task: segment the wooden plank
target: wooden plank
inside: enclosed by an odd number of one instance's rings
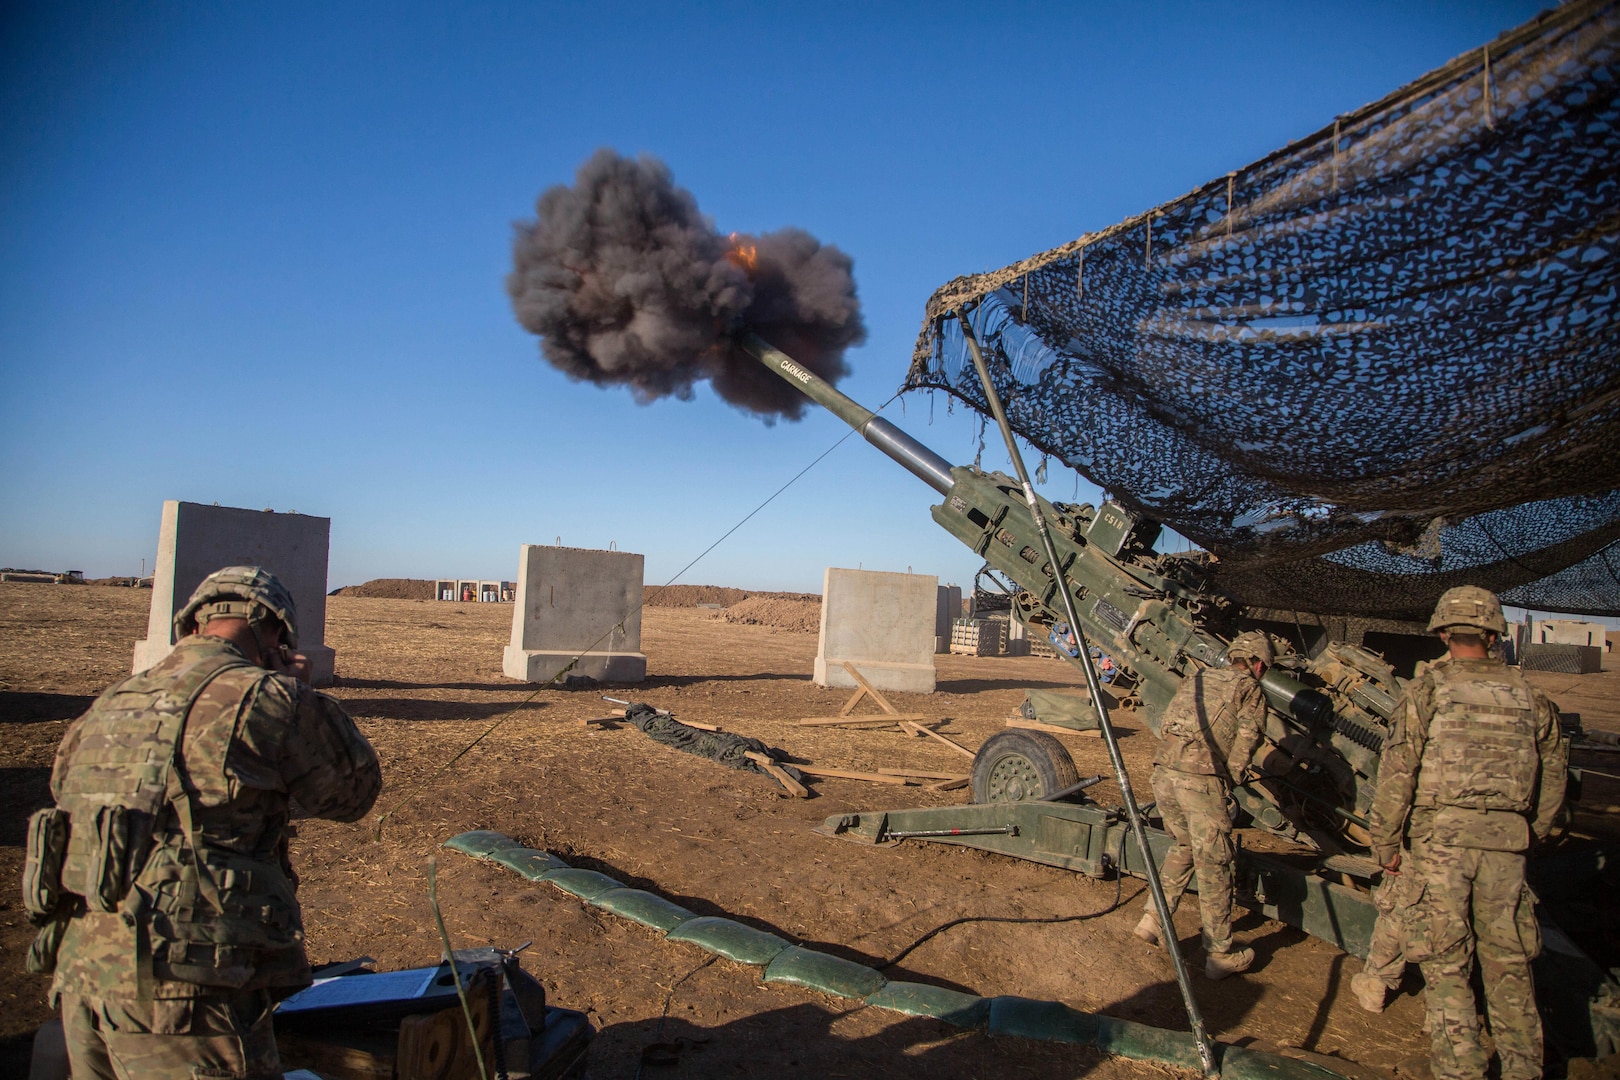
[[[1101,738],[1101,729],[1077,729],[1034,721],[1021,717],[1014,717],[1006,720],[1006,727],[1043,731],[1060,735],[1083,736]]]
[[[922,720],[927,718],[925,714],[901,714],[893,715],[881,714],[855,717],[848,716],[814,717],[801,718],[797,723],[801,726],[828,726],[841,725],[848,726],[871,725],[890,725],[910,720]]]
[[[797,798],[809,798],[809,791],[778,765],[774,759],[762,753],[753,751],[745,751],[745,757],[759,765],[768,774],[778,781],[784,789]]]
[[[844,660],[841,665],[846,671],[866,693],[870,695],[885,712],[891,715],[898,716],[899,712],[881,693],[871,686],[850,662]]]
[[[865,687],[858,687],[854,693],[840,710],[838,716],[846,716],[851,714],[858,703],[865,696],[866,692]]]
[[[587,727],[594,725],[604,725],[622,723],[624,718],[622,716],[612,716],[597,718],[590,718],[578,720],[577,725]]]
[[[968,787],[971,782],[971,777],[959,777],[927,785],[926,790],[933,791],[948,791]]]
[[[879,772],[886,775],[901,776],[934,780],[954,780],[964,778],[964,774],[957,773],[937,772],[880,768]]]
[[[915,734],[925,735],[938,741],[971,759],[976,758],[976,752],[967,748],[945,736],[923,725],[907,721],[901,725]]]
[[[851,770],[833,768],[796,765],[795,767],[802,773],[812,776],[851,779],[902,786],[912,785],[916,781],[903,777]]]

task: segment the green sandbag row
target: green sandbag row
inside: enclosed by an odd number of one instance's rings
[[[624,887],[608,875],[572,867],[549,853],[525,848],[501,834],[483,830],[453,836],[445,847],[496,862],[531,880],[547,882],[595,906],[660,931],[670,940],[689,942],[732,961],[764,967],[763,981],[796,985],[909,1015],[936,1018],[964,1028],[987,1027],[991,1034],[1091,1045],[1116,1056],[1154,1061],[1199,1071],[1200,1064],[1192,1035],[1078,1011],[1060,1003],[1004,996],[989,999],[932,985],[886,979],[879,970],[795,945],[778,936],[723,917],[699,916],[653,893]],[[1345,1080],[1337,1074],[1312,1063],[1216,1043],[1224,1080]]]
[[[568,868],[568,864],[547,852],[524,847],[502,834],[487,830],[477,830],[453,836],[444,846],[471,856],[496,862],[532,881],[540,880],[548,871]]]

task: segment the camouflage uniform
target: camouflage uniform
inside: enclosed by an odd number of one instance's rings
[[[157,666],[109,688],[68,731],[58,751],[51,780],[57,808],[40,812],[31,828],[25,900],[43,927],[29,959],[32,970],[54,973],[51,998],[61,1000],[73,1074],[79,1080],[158,1076],[258,1077],[281,1075],[269,1013],[274,1000],[311,980],[286,838],[290,800],[312,816],[352,822],[368,812],[382,784],[376,754],[337,701],[284,674],[252,664],[237,646],[213,636],[188,636]],[[37,871],[36,849],[64,852],[48,874]],[[67,838],[54,848],[35,839],[55,827]]]
[[[1244,667],[1201,669],[1185,679],[1163,715],[1152,783],[1159,812],[1175,841],[1159,871],[1168,907],[1173,914],[1197,869],[1204,945],[1211,955],[1231,952],[1232,862],[1235,854],[1227,798],[1231,780],[1241,777],[1260,742],[1266,716],[1266,702],[1260,685]],[[1157,921],[1157,912],[1150,899],[1143,922]]]
[[[1422,894],[1416,867],[1410,859],[1405,859],[1399,873],[1385,873],[1373,893],[1373,901],[1377,914],[1362,972],[1352,977],[1352,989],[1368,1011],[1381,1012],[1387,992],[1398,989],[1404,975],[1407,962],[1405,943],[1405,925],[1407,914]],[[1435,660],[1418,661],[1413,678],[1418,678],[1449,661],[1449,656],[1444,655]]]
[[[1544,839],[1564,798],[1567,753],[1554,704],[1500,660],[1453,658],[1418,677],[1407,688],[1382,758],[1371,822],[1374,856],[1386,866],[1400,853],[1403,835],[1409,848],[1399,876],[1416,878],[1406,886],[1416,897],[1407,913],[1406,958],[1419,963],[1424,973],[1435,1080],[1480,1080],[1487,1064],[1470,980],[1476,951],[1481,965],[1491,1028],[1501,1061],[1501,1080],[1535,1080],[1542,1071],[1541,1033],[1528,962],[1540,952],[1540,935],[1524,873],[1525,854],[1533,835]]]
[[[1373,902],[1378,913],[1363,968],[1358,976],[1367,976],[1386,990],[1393,990],[1399,987],[1406,968],[1405,925],[1407,913],[1422,893],[1415,867],[1403,862],[1400,874],[1385,873],[1373,893]]]

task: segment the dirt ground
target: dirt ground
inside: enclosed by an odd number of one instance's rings
[[[722,914],[905,978],[989,995],[1017,994],[1173,1028],[1186,1022],[1165,958],[1130,936],[1141,908],[1141,882],[1125,879],[1116,907],[1116,884],[962,849],[914,843],[878,850],[816,836],[809,829],[833,813],[965,801],[966,793],[821,779],[811,800],[784,799],[772,780],[667,749],[624,724],[606,730],[577,723],[608,712],[595,691],[538,691],[502,678],[499,659],[511,627],[509,606],[333,596],[328,602],[327,642],[337,650],[338,695],[380,752],[386,788],[370,820],[353,826],[304,820],[293,843],[312,961],[371,956],[385,969],[434,963],[441,952],[428,912],[426,869],[437,851],[443,913],[457,946],[534,944],[523,955],[554,1003],[588,1011],[598,1030],[590,1076],[630,1080],[645,1044],[681,1040],[686,1048],[666,1077],[731,1075],[1144,1077],[1164,1070],[1069,1047],[973,1033],[759,980],[759,969],[729,963],[587,906],[562,892],[438,848],[450,835],[489,828],[668,897],[700,914]],[[804,729],[796,718],[835,713],[847,695],[810,682],[816,634],[724,620],[711,608],[645,609],[642,616],[648,681],[620,695],[755,737],[821,766],[965,771],[969,762],[938,742],[886,730]],[[65,728],[105,686],[125,675],[152,593],[143,590],[4,584],[0,597],[0,876],[18,881],[25,816],[46,802],[49,762]],[[1237,931],[1260,955],[1251,973],[1218,984],[1194,980],[1212,1034],[1231,1043],[1326,1055],[1355,1075],[1427,1075],[1416,975],[1381,1017],[1359,1010],[1347,985],[1360,962],[1279,924],[1249,914]],[[1075,685],[1066,665],[1039,658],[939,656],[935,695],[891,695],[898,708],[948,719],[942,731],[971,748],[1001,729],[1027,688]],[[46,982],[21,968],[30,933],[14,886],[0,892],[0,1074],[17,1075],[45,1008]],[[1590,727],[1620,731],[1620,671],[1535,678]],[[1126,712],[1117,717],[1133,782],[1145,789],[1154,739]],[[1081,774],[1110,771],[1100,739],[1066,736]],[[1587,780],[1586,804],[1613,808],[1620,785],[1600,776]],[[1186,904],[1176,921],[1184,945],[1197,958],[1197,908]],[[447,770],[443,764],[504,715],[505,721]],[[1091,792],[1105,804],[1119,800],[1109,783]]]

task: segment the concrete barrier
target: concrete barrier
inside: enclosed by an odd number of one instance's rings
[[[935,684],[936,622],[940,593],[936,576],[831,568],[825,571],[818,653],[814,663],[814,681],[819,686],[853,688],[856,684],[841,665],[846,661],[854,665],[875,689],[932,694]]]
[[[171,500],[163,503],[146,639],[135,643],[132,670],[137,673],[154,666],[173,650],[172,618],[208,574],[231,565],[260,566],[274,574],[291,592],[297,609],[299,650],[310,658],[314,685],[329,685],[334,678],[335,652],[324,644],[330,519],[294,513],[279,513]]]
[[[641,603],[645,558],[640,554],[539,545],[522,545],[511,641],[503,653],[503,672],[507,677],[533,683],[548,682],[578,656],[578,664],[568,672],[611,683],[641,682],[646,676],[646,658],[640,651]]]

